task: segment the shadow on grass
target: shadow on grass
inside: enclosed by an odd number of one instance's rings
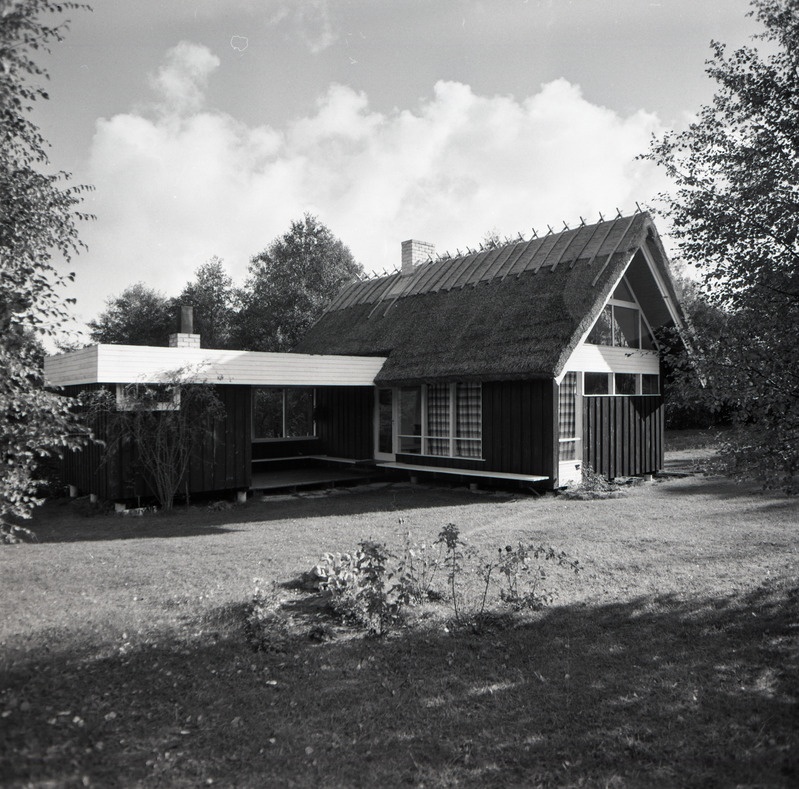
[[[120,517],[112,513],[83,516],[65,499],[51,501],[38,511],[30,525],[40,543],[49,543],[208,536],[238,531],[235,526],[292,519],[366,515],[378,512],[396,512],[400,514],[404,511],[500,502],[512,500],[515,494],[497,494],[473,493],[465,489],[426,486],[392,487],[373,490],[355,489],[351,492],[269,499],[254,498],[240,506],[221,501],[219,510],[205,505],[187,508],[178,506],[169,513],[153,513],[138,517]]]
[[[663,487],[664,492],[673,495],[696,495],[713,496],[726,499],[741,497],[764,496],[764,503],[771,503],[776,496],[781,501],[799,503],[799,497],[785,499],[781,493],[772,491],[765,491],[759,483],[738,481],[722,476],[710,475],[702,479],[702,484],[698,485],[690,480],[673,479],[669,481],[669,485]],[[700,473],[692,476],[701,477]]]
[[[89,656],[86,645],[16,655],[4,673],[5,709],[0,768],[7,784],[175,785],[324,786],[791,786],[797,779],[797,589],[774,583],[744,597],[682,601],[670,597],[644,598],[623,604],[554,608],[511,628],[476,634],[430,626],[399,632],[384,640],[339,637],[323,644],[299,637],[282,653],[252,653],[245,647],[237,611],[217,611],[172,642],[103,644]]]

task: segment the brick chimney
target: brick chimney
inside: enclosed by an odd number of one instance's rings
[[[435,245],[431,243],[417,240],[410,239],[402,242],[401,247],[402,251],[401,264],[401,274],[405,276],[413,273],[418,265],[432,258],[435,252]]]
[[[193,306],[181,306],[180,323],[180,331],[169,335],[169,347],[176,348],[200,348],[201,335],[193,333]]]

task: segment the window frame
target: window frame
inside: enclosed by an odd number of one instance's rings
[[[179,411],[181,406],[181,397],[180,386],[169,384],[116,383],[116,406],[118,411],[130,412],[135,411]],[[139,388],[157,390],[171,391],[169,399],[159,400],[150,400],[144,399],[136,393]]]
[[[470,460],[483,462],[482,395],[482,384],[471,382],[455,382],[444,384],[421,384],[410,387],[398,387],[394,388],[397,404],[397,424],[395,453],[409,455],[416,457],[444,458],[456,460]],[[458,436],[458,386],[476,386],[479,393],[479,414],[480,434],[479,438]],[[448,435],[431,435],[429,427],[429,415],[428,411],[430,386],[446,386],[448,390]],[[415,434],[401,432],[402,402],[402,392],[406,389],[419,389],[421,414],[420,432]],[[477,445],[478,455],[469,455],[455,454],[459,444]],[[420,452],[414,452],[403,448],[403,439],[413,440],[418,439],[420,443]],[[448,448],[446,454],[430,452],[430,441],[442,444],[446,442]]]
[[[660,352],[660,346],[639,302],[625,274],[621,279],[608,300],[603,306],[599,315],[586,336],[585,343],[599,347],[629,348],[631,350],[638,350],[652,352]],[[615,330],[616,324],[615,311],[616,307],[636,310],[638,314],[638,347],[616,344]],[[611,343],[607,344],[591,342],[589,338],[607,308],[610,308],[610,333]],[[632,296],[633,301],[629,301],[615,297],[616,292],[622,284]],[[655,348],[643,348],[644,336],[650,337]]]
[[[582,392],[582,396],[587,397],[606,397],[613,396],[624,397],[639,396],[652,397],[661,396],[661,377],[659,373],[649,373],[622,371],[599,371],[587,370],[582,372],[583,385]],[[585,375],[603,375],[608,377],[608,392],[600,394],[587,392],[585,385]],[[636,379],[635,384],[635,393],[628,393],[618,392],[616,385],[616,374],[629,375],[634,375]],[[652,376],[657,379],[657,392],[643,392],[643,376]]]
[[[254,443],[301,441],[317,438],[317,423],[315,417],[317,398],[317,388],[308,386],[253,386],[252,390],[251,415],[252,413],[251,440]],[[255,392],[263,389],[281,391],[282,415],[282,436],[256,437],[256,422],[255,417],[256,401]],[[312,433],[300,436],[286,436],[287,416],[287,390],[302,390],[311,391],[313,395],[311,422]]]
[[[567,464],[582,463],[582,406],[581,402],[583,383],[583,375],[581,371],[572,370],[565,373],[558,387],[558,464]],[[569,375],[574,375],[574,391],[572,395],[574,399],[572,409],[573,427],[572,436],[561,436],[562,413],[561,415],[563,387]],[[573,453],[573,457],[564,457],[564,448],[568,443]]]

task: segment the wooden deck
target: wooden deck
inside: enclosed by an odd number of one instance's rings
[[[250,490],[259,491],[312,487],[333,486],[337,484],[354,483],[370,480],[374,475],[371,471],[351,468],[341,469],[318,466],[269,471],[253,471]]]
[[[429,474],[446,474],[469,477],[477,477],[487,479],[502,480],[533,483],[544,482],[548,480],[548,476],[522,474],[506,472],[498,472],[469,469],[435,466],[397,462],[383,462],[375,464],[379,467],[396,470],[402,470],[410,472],[419,472]]]

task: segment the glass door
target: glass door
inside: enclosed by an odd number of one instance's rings
[[[383,460],[395,460],[395,401],[393,389],[388,388],[377,388],[375,415],[375,458]]]

